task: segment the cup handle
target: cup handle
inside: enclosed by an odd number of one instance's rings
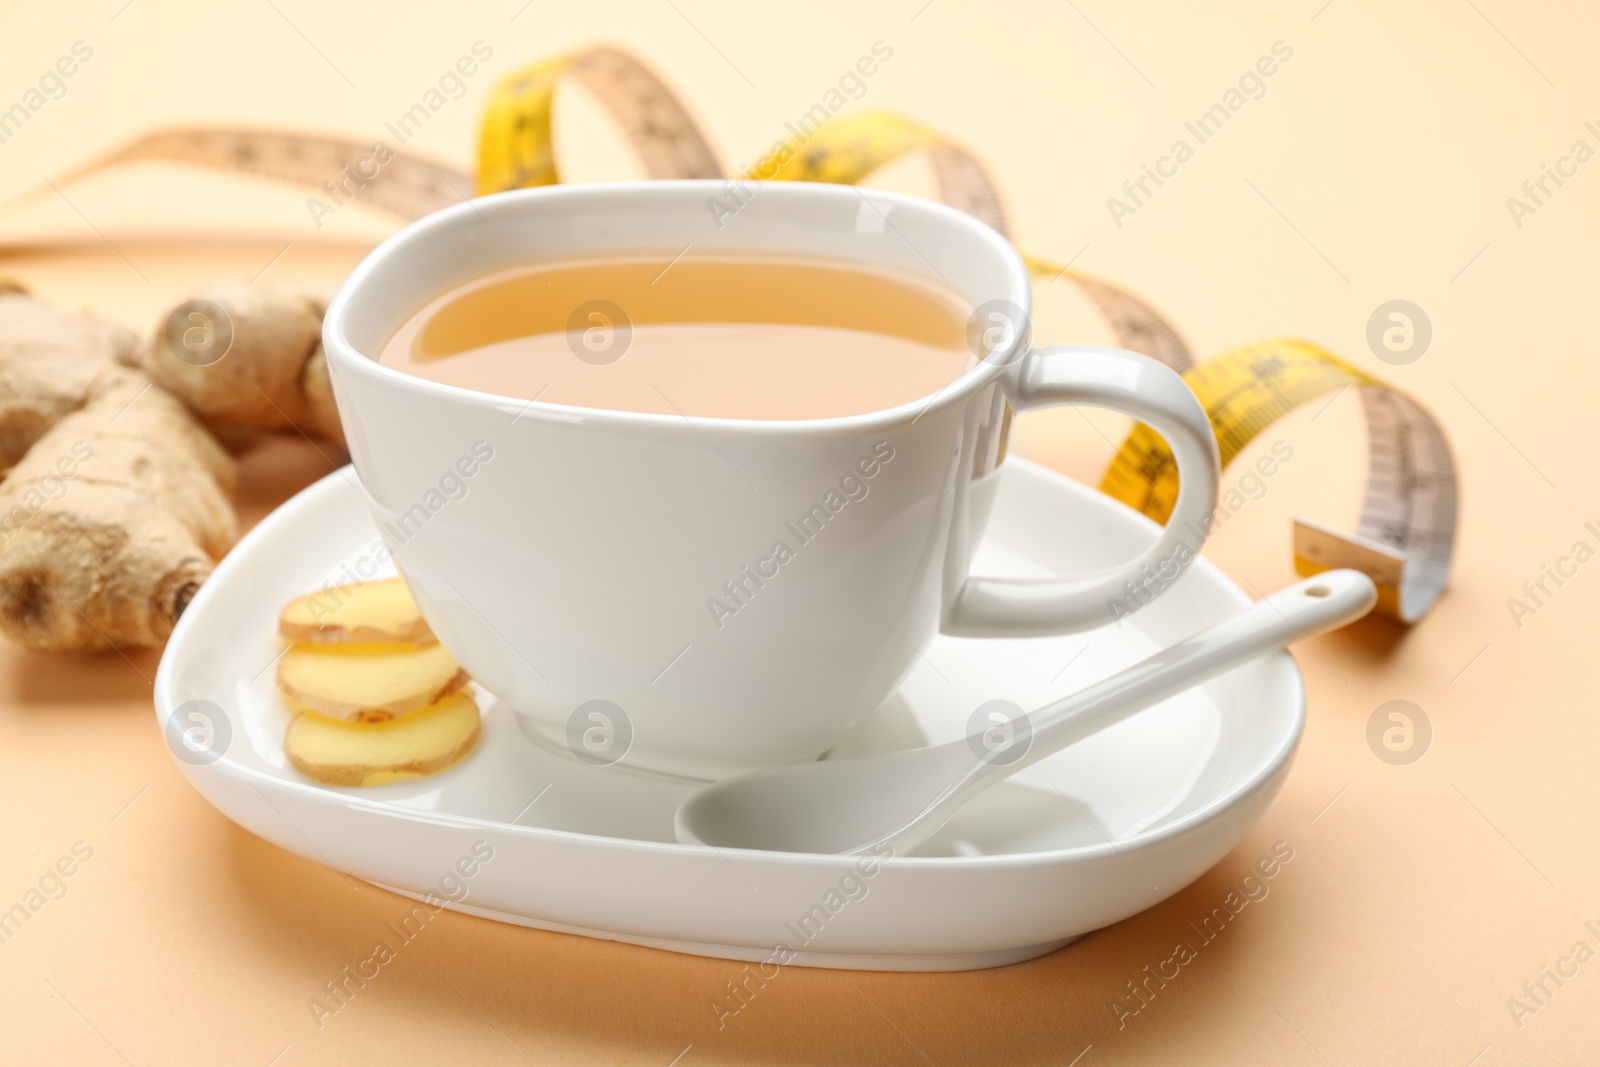
[[[1066,579],[1039,580],[969,577],[947,607],[940,627],[944,633],[962,636],[1019,637],[1068,633],[1112,623],[1122,616],[1113,605],[1130,600],[1126,583],[1132,580],[1146,600],[1171,582],[1150,583],[1143,570],[1149,565],[1165,579],[1175,564],[1180,568],[1197,555],[1216,506],[1220,474],[1217,441],[1201,403],[1178,374],[1157,361],[1132,352],[1105,347],[1069,346],[1028,351],[1015,379],[1011,404],[1019,412],[1062,404],[1085,404],[1118,410],[1151,426],[1165,439],[1177,461],[1181,488],[1171,517],[1154,545],[1127,563],[1102,572]]]

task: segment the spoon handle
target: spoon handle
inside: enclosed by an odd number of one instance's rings
[[[1325,572],[1274,593],[1231,618],[1163,650],[1105,680],[1051,704],[1030,715],[1031,744],[1026,754],[1010,766],[988,765],[989,774],[1007,775],[1211,677],[1299,639],[1306,639],[1363,617],[1377,601],[1374,583],[1362,572],[1343,569]]]
[[[1119,722],[1167,698],[1299,639],[1306,639],[1362,617],[1376,604],[1376,587],[1364,573],[1343,569],[1325,572],[1269,596],[1219,624],[1183,640],[1094,685],[1048,705],[1027,717],[1028,733],[1014,735],[1010,744],[968,764],[968,770],[909,822],[877,842],[855,849],[856,853],[887,845],[901,854],[923,843],[975,794],[1070,745]],[[938,747],[956,754],[973,747],[971,737]],[[1014,754],[1018,745],[1026,745],[1020,756]]]

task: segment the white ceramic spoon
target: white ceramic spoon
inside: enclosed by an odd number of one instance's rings
[[[813,762],[731,778],[697,791],[679,808],[674,829],[679,842],[741,848],[829,854],[891,850],[902,855],[923,843],[971,798],[1031,764],[1186,689],[1287,644],[1344,625],[1366,614],[1376,601],[1376,590],[1368,576],[1353,570],[1333,570],[1284,589],[1215,626],[1190,637],[1102,681],[1038,710],[1014,731],[1012,743],[989,750],[978,738],[965,738],[937,746],[853,759]]]

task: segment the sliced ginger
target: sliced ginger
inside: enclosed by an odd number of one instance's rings
[[[291,721],[283,744],[290,763],[309,778],[332,785],[359,786],[427,776],[453,765],[475,746],[481,728],[476,702],[462,689],[469,679],[429,631],[402,581],[395,579],[325,589],[293,601],[280,613],[279,632],[294,642],[278,663],[277,680],[281,691],[304,708]]]
[[[285,753],[293,766],[308,777],[333,786],[368,786],[430,775],[452,766],[472,750],[480,734],[481,724],[477,705],[467,693],[456,693],[429,707],[397,719],[375,723],[343,722],[312,711],[300,712],[290,723],[284,741]]]
[[[396,578],[332,587],[297,599],[284,607],[279,620],[279,632],[286,639],[298,642],[331,643],[405,642],[417,645],[429,645],[437,642],[402,580]]]
[[[297,644],[290,647],[278,664],[277,681],[283,692],[309,709],[331,716],[370,723],[407,715],[438,701],[461,689],[469,679],[446,650],[437,644],[422,647],[399,643],[374,644]]]

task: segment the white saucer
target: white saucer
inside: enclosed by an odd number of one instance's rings
[[[1027,960],[1157,903],[1198,877],[1234,847],[1278,792],[1303,727],[1305,694],[1293,659],[1284,652],[1265,657],[1046,760],[981,797],[918,852],[853,873],[854,859],[683,846],[673,842],[673,808],[694,786],[679,780],[591,767],[524,737],[514,712],[481,693],[486,722],[479,748],[461,764],[436,777],[364,789],[332,788],[307,781],[287,765],[280,745],[289,716],[274,687],[277,611],[290,598],[329,582],[380,544],[353,471],[347,467],[303,491],[260,524],[229,554],[189,607],[170,640],[155,682],[155,706],[161,724],[188,701],[209,701],[222,710],[209,751],[172,746],[179,766],[206,799],[239,825],[289,851],[407,895],[459,897],[458,910],[513,923],[729,959],[864,969],[955,971]],[[1059,638],[1011,640],[936,638],[899,694],[857,726],[835,756],[946,741],[964,735],[975,707],[1002,698],[1029,708],[1076,689],[1247,604],[1248,597],[1203,559],[1162,597],[1115,628]],[[1028,462],[1011,459],[975,574],[1071,574],[1109,564],[1155,536],[1153,524],[1108,498]],[[473,874],[456,882],[445,877],[465,856]]]

